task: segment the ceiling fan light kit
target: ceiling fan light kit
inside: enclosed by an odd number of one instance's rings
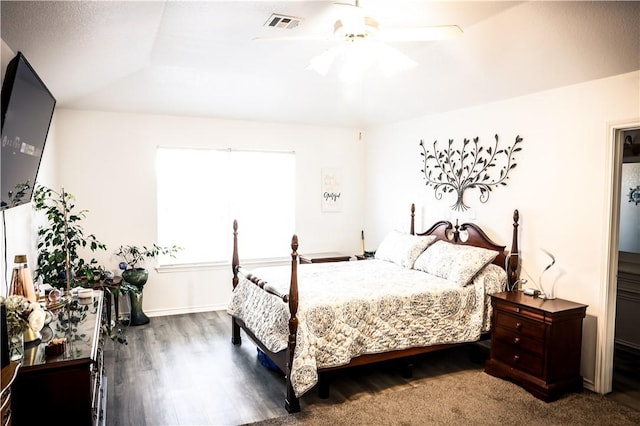
[[[367,42],[363,41],[338,45],[328,49],[319,55],[311,59],[306,69],[315,71],[322,76],[326,76],[332,67],[339,69],[338,74],[341,81],[349,84],[356,83],[367,69],[377,65],[384,76],[389,77],[399,72],[407,70],[417,66],[416,62],[399,51],[384,44],[371,41]]]
[[[311,59],[306,69],[315,71],[322,76],[326,76],[331,68],[338,63],[341,65],[338,75],[341,81],[348,84],[356,83],[360,78],[363,72],[372,66],[374,61],[372,55],[368,53],[367,46],[340,45],[331,48]]]
[[[308,65],[306,69],[315,71],[322,76],[326,76],[334,61],[335,57],[339,55],[341,50],[343,50],[343,46],[336,46],[325,51],[319,55],[314,57],[310,60]]]
[[[379,22],[370,17],[365,17],[346,19],[340,19],[335,22],[334,27],[334,37],[351,41],[364,39],[370,36],[373,36],[378,33],[379,27]]]

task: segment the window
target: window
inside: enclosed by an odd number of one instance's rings
[[[295,157],[294,153],[201,149],[167,148],[160,146],[157,150],[157,181],[158,241],[160,245],[177,245],[185,248],[176,257],[159,259],[160,264],[195,264],[230,261],[232,256],[233,220],[237,219],[239,224],[240,254],[243,259],[275,258],[288,256],[290,252],[290,240],[295,228]]]

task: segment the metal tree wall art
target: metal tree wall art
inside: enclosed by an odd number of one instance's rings
[[[517,135],[513,145],[503,149],[498,149],[499,138],[496,133],[494,145],[487,148],[479,145],[479,137],[475,137],[472,141],[465,138],[461,149],[453,145],[453,139],[449,139],[448,144],[445,148],[438,148],[437,140],[433,142],[432,149],[426,147],[422,139],[419,144],[422,148],[423,164],[422,172],[424,175],[426,186],[433,186],[436,199],[440,200],[445,193],[457,192],[457,201],[450,207],[454,210],[464,211],[469,208],[463,201],[464,191],[470,188],[477,188],[480,192],[480,200],[483,204],[488,200],[490,192],[499,185],[506,185],[508,174],[516,166],[514,154],[522,149],[519,145],[523,139]],[[493,171],[500,167],[499,173]]]

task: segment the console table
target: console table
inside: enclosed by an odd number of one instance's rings
[[[53,321],[42,329],[42,341],[36,341],[34,345],[25,344],[25,353],[22,363],[12,387],[12,419],[14,425],[39,424],[92,425],[105,425],[106,393],[107,386],[103,363],[103,335],[101,331],[103,308],[103,292],[94,290],[92,298],[73,300],[53,312]],[[55,338],[67,338],[65,351],[61,355],[47,356],[45,352],[46,343]]]

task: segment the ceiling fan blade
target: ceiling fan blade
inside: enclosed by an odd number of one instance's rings
[[[323,41],[334,40],[333,35],[292,35],[290,36],[270,36],[256,37],[252,40],[259,41]]]
[[[424,41],[447,40],[461,37],[463,33],[461,29],[456,25],[448,25],[444,26],[417,27],[411,28],[381,29],[377,32],[376,37],[377,40],[385,42],[403,42]]]

